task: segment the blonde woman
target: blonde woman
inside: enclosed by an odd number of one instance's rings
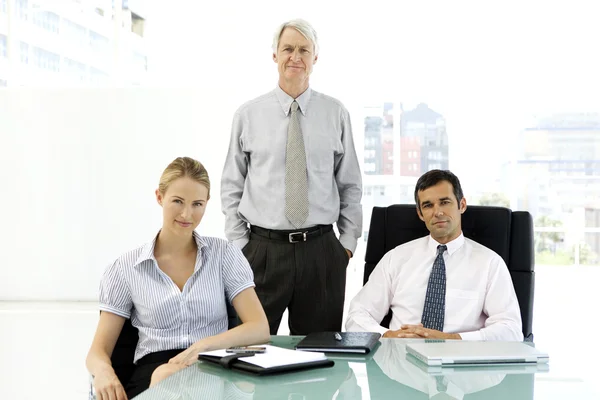
[[[163,226],[153,240],[123,255],[107,268],[100,285],[100,317],[96,333],[86,361],[87,367],[93,378],[98,400],[120,400],[130,398],[173,373],[194,363],[199,352],[242,345],[264,343],[269,340],[269,328],[266,316],[254,290],[253,273],[240,249],[222,239],[200,236],[194,231],[201,221],[210,197],[210,182],[207,172],[201,163],[188,157],[181,157],[174,160],[163,172],[156,194],[156,200],[163,210]],[[133,360],[136,366],[130,381],[123,386],[112,368],[110,358],[124,323],[128,317],[139,332],[139,339]],[[227,301],[231,302],[243,323],[228,331]]]

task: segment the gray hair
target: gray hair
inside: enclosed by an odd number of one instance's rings
[[[302,19],[296,19],[285,22],[279,26],[274,35],[272,46],[273,52],[274,54],[278,54],[277,53],[280,37],[284,30],[288,27],[296,29],[300,33],[308,40],[313,44],[314,48],[314,52],[315,56],[319,54],[319,47],[318,43],[317,34],[314,28],[306,21]]]

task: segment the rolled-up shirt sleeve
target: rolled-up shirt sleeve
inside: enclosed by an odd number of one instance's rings
[[[115,314],[125,318],[130,318],[133,305],[130,289],[124,279],[119,261],[117,260],[106,269],[100,283],[99,306],[100,310]]]
[[[379,262],[370,276],[368,281],[350,303],[346,327],[346,331],[371,332],[378,332],[382,335],[390,329],[380,325],[380,323],[390,309],[391,303],[393,296],[393,288],[390,275],[388,271],[392,257],[392,253],[390,250]]]
[[[250,287],[255,287],[254,279],[252,270],[247,260],[240,249],[234,244],[230,242],[227,246],[223,260],[223,277],[226,296],[230,302],[242,291]]]

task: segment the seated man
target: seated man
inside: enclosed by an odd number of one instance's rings
[[[502,258],[491,250],[463,236],[461,228],[461,215],[466,209],[466,201],[458,178],[450,171],[432,170],[420,177],[415,188],[415,199],[418,216],[426,225],[430,235],[401,245],[388,252],[377,265],[366,284],[351,302],[346,327],[347,331],[370,331],[382,333],[383,337],[523,341],[520,309],[508,269]],[[393,314],[389,330],[379,324],[390,308]]]

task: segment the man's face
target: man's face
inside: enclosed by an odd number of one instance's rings
[[[466,209],[466,202],[465,198],[458,202],[453,192],[453,186],[447,181],[443,181],[418,193],[418,197],[420,209],[417,206],[417,211],[421,220],[425,222],[427,228],[430,232],[432,237],[440,243],[445,244],[458,237],[461,232],[461,216]]]
[[[273,55],[273,59],[278,65],[278,70],[281,81],[294,84],[300,84],[307,80],[318,57],[314,53],[314,45],[300,33],[296,29],[288,27],[282,32],[279,42],[277,53]]]

